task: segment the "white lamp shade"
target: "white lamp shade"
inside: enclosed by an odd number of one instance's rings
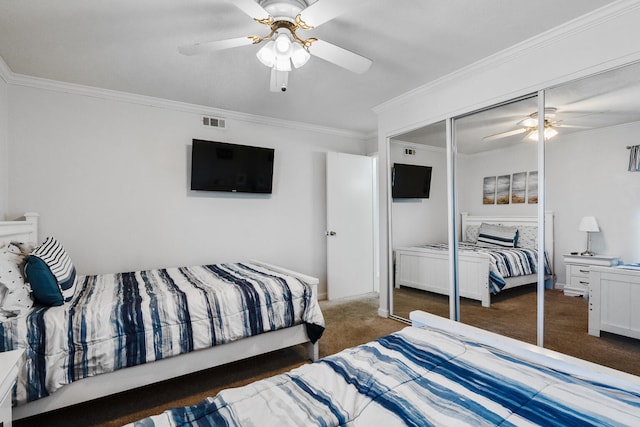
[[[300,44],[294,43],[291,47],[291,60],[295,68],[299,68],[305,64],[310,59],[310,55],[305,48],[303,48]]]
[[[600,232],[600,230],[597,222],[595,217],[591,216],[585,216],[587,217],[583,217],[579,225],[579,229],[580,231],[589,232]]]
[[[545,140],[551,139],[559,133],[556,130],[551,127],[546,127],[544,131],[544,136]],[[538,141],[538,132],[539,131],[535,130],[528,135],[528,139],[534,141]]]
[[[290,38],[285,34],[280,34],[276,37],[275,42],[275,50],[278,55],[287,55],[289,54],[289,50],[292,44]]]
[[[279,71],[291,71],[291,62],[289,57],[285,56],[277,55],[274,68]]]
[[[276,61],[276,54],[274,48],[274,44],[275,44],[273,40],[271,40],[260,49],[258,51],[256,54],[257,58],[267,67],[271,68],[275,65]]]

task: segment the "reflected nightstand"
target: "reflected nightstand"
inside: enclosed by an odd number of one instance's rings
[[[565,266],[566,264],[566,281],[563,294],[573,296],[580,296],[587,297],[589,288],[589,274],[591,266],[598,266],[607,267],[617,265],[619,261],[618,257],[596,255],[592,256],[570,255],[563,255]]]

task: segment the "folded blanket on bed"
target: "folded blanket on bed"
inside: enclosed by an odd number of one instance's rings
[[[253,264],[237,263],[187,267],[79,277],[76,293],[70,302],[54,307],[37,306],[26,315],[0,322],[0,351],[25,348],[26,360],[19,375],[14,403],[22,403],[46,396],[64,385],[83,378],[165,358],[267,332],[305,323],[311,340],[318,340],[324,329],[324,321],[312,286],[296,278]]]
[[[486,255],[490,260],[489,283],[491,292],[495,295],[506,285],[504,278],[528,275],[537,273],[537,251],[529,248],[511,248],[491,247],[462,242],[458,242],[458,246],[461,251],[480,253]],[[448,243],[438,243],[419,246],[425,248],[439,250],[448,250]],[[545,275],[551,274],[550,264],[545,253]]]
[[[640,389],[636,384],[630,392],[628,383],[596,375],[585,369],[581,375],[573,373],[570,365],[564,365],[564,370],[550,368],[537,363],[441,330],[409,328],[282,374],[238,388],[225,390],[193,406],[176,408],[132,424],[137,427],[186,426],[404,426],[510,426],[535,425],[576,426],[580,425],[605,426],[640,425]]]

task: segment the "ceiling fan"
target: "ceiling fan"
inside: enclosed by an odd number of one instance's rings
[[[520,128],[483,137],[483,141],[490,141],[526,133],[525,139],[536,141],[538,141],[538,112],[534,112],[516,124],[521,127]],[[552,107],[545,108],[544,129],[544,136],[545,140],[552,138],[558,134],[557,128],[585,128],[582,126],[578,126],[562,124],[562,120],[555,120],[557,109]]]
[[[297,34],[297,30],[310,30],[332,19],[364,2],[364,0],[284,0],[227,0],[259,23],[269,27],[269,32],[264,36],[249,36],[189,45],[179,47],[179,52],[186,55],[194,55],[266,42],[256,55],[263,64],[271,68],[270,91],[286,91],[288,83],[288,73],[291,69],[291,63],[296,68],[303,66],[312,55],[332,63],[355,73],[365,73],[370,67],[373,61],[355,53],[314,37],[304,38]]]

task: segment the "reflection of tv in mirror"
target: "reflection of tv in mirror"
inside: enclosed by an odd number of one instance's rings
[[[254,193],[272,193],[272,184],[274,157],[274,149],[194,139],[192,149],[191,182],[191,190]]]
[[[396,199],[409,198],[429,198],[432,170],[432,166],[413,165],[394,163],[392,173],[392,198]]]

